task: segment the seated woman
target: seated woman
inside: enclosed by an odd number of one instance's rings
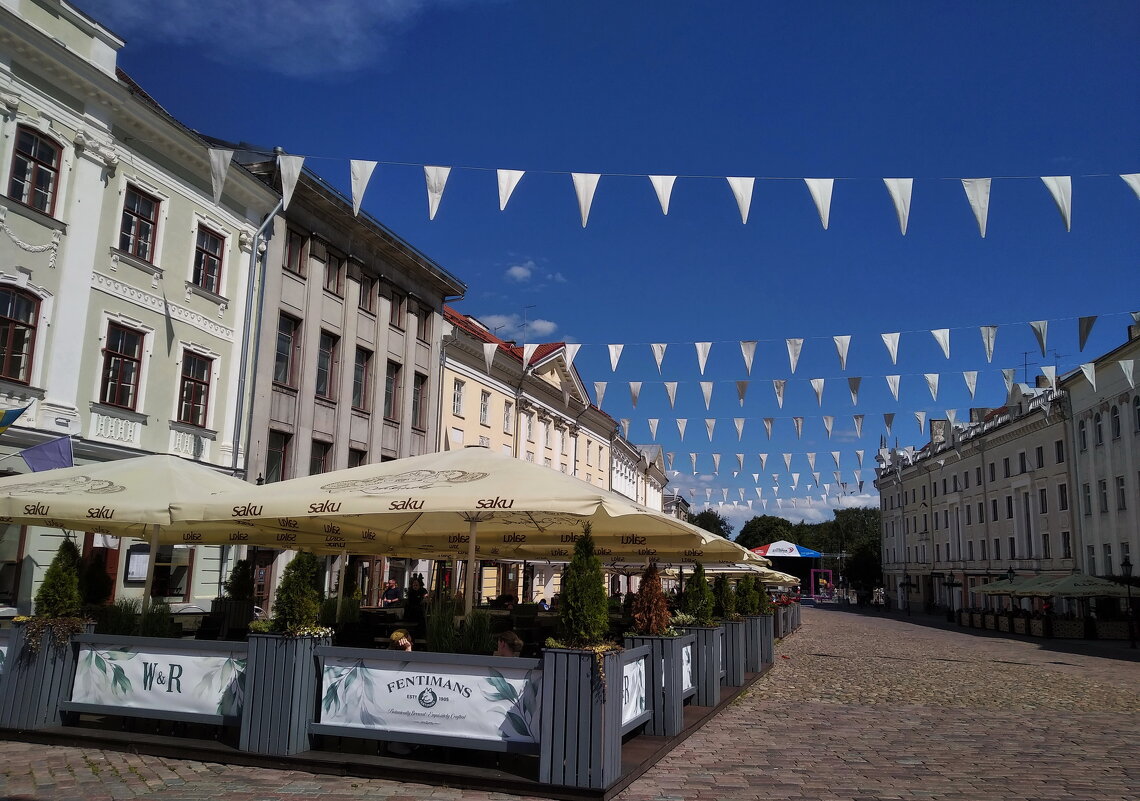
[[[409,652],[413,650],[413,642],[411,636],[407,630],[403,629],[399,629],[390,634],[390,650],[400,650]]]
[[[498,634],[497,647],[494,655],[504,657],[520,657],[524,646],[523,640],[513,631],[509,630]]]

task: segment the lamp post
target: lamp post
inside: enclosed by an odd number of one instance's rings
[[[1011,632],[1013,629],[1013,622],[1012,620],[1015,608],[1015,599],[1012,592],[1009,597],[1008,624]],[[1011,564],[1006,575],[1011,584],[1013,583],[1017,575],[1016,571]]]
[[[910,579],[909,574],[904,573],[904,579],[900,586],[904,588],[906,592],[905,599],[906,597],[906,611],[908,618],[911,614],[910,607],[910,590],[918,585]]]
[[[1134,650],[1137,646],[1136,634],[1134,622],[1134,615],[1132,606],[1131,585],[1132,564],[1128,555],[1125,556],[1120,565],[1121,570],[1126,582],[1127,592],[1127,602],[1128,628],[1130,645]]]
[[[949,607],[947,617],[949,622],[954,622],[955,614],[953,594],[953,590],[962,586],[962,582],[955,580],[953,573],[950,573],[948,578],[944,579],[943,585],[947,590]]]

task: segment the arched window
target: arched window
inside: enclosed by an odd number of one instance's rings
[[[1078,424],[1078,439],[1079,449],[1084,452],[1087,448],[1086,424],[1085,420],[1080,420]]]
[[[8,195],[12,199],[48,215],[53,215],[62,150],[59,144],[34,130],[20,126],[17,130]]]
[[[1112,406],[1110,415],[1111,435],[1113,439],[1119,439],[1121,432],[1121,424],[1118,406]]]
[[[1099,412],[1094,415],[1094,438],[1095,444],[1099,446],[1103,444],[1103,434],[1102,417]]]
[[[0,285],[0,377],[26,384],[30,382],[40,298],[13,286]]]

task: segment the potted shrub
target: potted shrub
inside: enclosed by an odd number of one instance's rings
[[[653,688],[659,702],[653,706],[653,717],[646,725],[645,734],[659,736],[675,736],[683,729],[683,700],[694,689],[690,670],[686,672],[686,664],[691,664],[695,635],[683,635],[673,627],[656,564],[649,564],[642,577],[639,588],[630,605],[632,628],[623,641],[628,649],[648,645],[650,650],[646,680],[647,686]]]
[[[697,689],[696,704],[703,706],[717,706],[720,698],[720,681],[722,670],[722,640],[725,630],[713,623],[714,598],[706,579],[703,565],[697,562],[684,587],[680,601],[681,611],[692,618],[693,624],[685,627],[686,632],[695,634],[696,644],[693,654],[693,669]]]
[[[543,741],[540,759],[540,781],[549,784],[604,789],[613,784],[621,775],[621,748],[622,672],[619,645],[607,641],[609,626],[608,603],[600,559],[596,554],[590,527],[588,523],[576,543],[571,561],[564,571],[559,605],[558,640],[548,640],[543,655],[544,699],[542,708],[543,726],[566,725],[571,710],[576,720],[573,729]]]
[[[745,668],[747,672],[757,673],[761,671],[765,662],[763,645],[764,619],[761,615],[761,594],[757,587],[757,582],[754,576],[746,575],[736,583],[736,608],[744,621],[745,641]]]
[[[713,616],[724,630],[722,641],[722,663],[725,673],[723,683],[732,686],[742,686],[744,682],[745,664],[745,626],[743,618],[736,610],[736,596],[727,573],[719,573],[713,582]]]
[[[75,669],[75,662],[71,640],[72,636],[89,630],[90,624],[82,615],[83,603],[79,585],[80,555],[75,543],[65,537],[60,545],[35,596],[35,616],[15,618],[16,628],[0,684],[0,728],[37,729],[58,725],[61,721],[59,704],[70,689]]]
[[[214,600],[211,611],[212,624],[216,624],[219,639],[240,639],[245,636],[254,617],[254,567],[250,560],[236,560],[223,587],[224,595]]]
[[[318,645],[329,645],[333,630],[318,626],[321,598],[320,592],[322,568],[320,561],[311,553],[299,551],[284,569],[275,597],[272,619],[250,623],[246,692],[246,701],[243,706],[240,747],[244,750],[273,755],[289,755],[309,749],[308,725],[313,719],[319,677],[315,652]],[[277,711],[272,715],[264,713],[269,707]]]

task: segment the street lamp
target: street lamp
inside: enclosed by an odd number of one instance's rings
[[[949,606],[947,616],[948,622],[954,622],[955,611],[954,607],[953,590],[962,586],[962,582],[955,580],[953,573],[950,573],[948,578],[943,579],[943,585],[947,590]]]
[[[907,573],[904,573],[904,579],[900,586],[906,589],[906,611],[908,618],[910,615],[910,592],[912,588],[917,587],[916,583],[912,581]]]
[[[1011,583],[1013,582],[1017,575],[1015,570],[1012,565],[1008,568],[1006,576]]]
[[[1120,565],[1122,573],[1125,579],[1127,590],[1127,599],[1128,627],[1130,643],[1130,647],[1134,649],[1137,647],[1135,627],[1134,624],[1134,615],[1132,607],[1131,584],[1132,564],[1128,555],[1125,556]]]

